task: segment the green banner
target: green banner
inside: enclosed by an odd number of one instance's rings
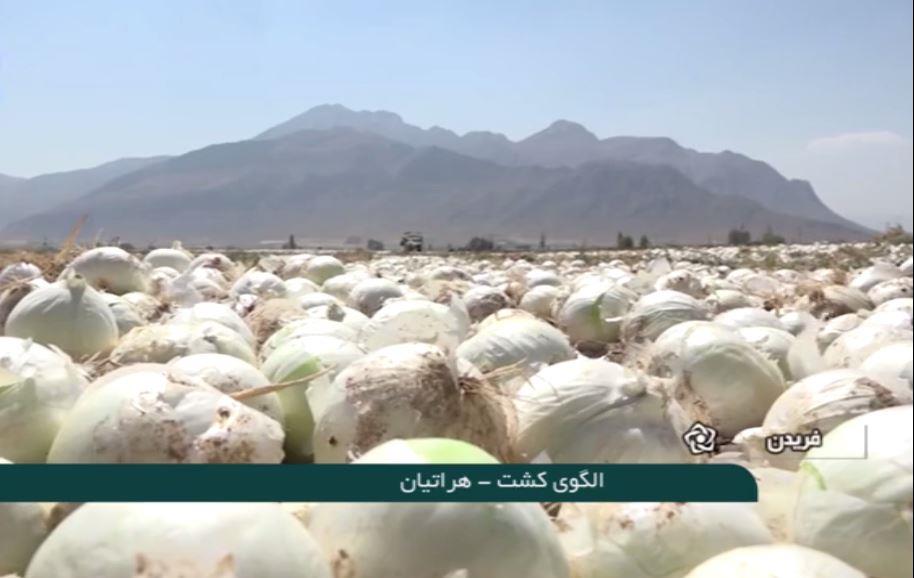
[[[0,502],[145,502],[168,501],[197,502],[233,501],[310,502],[755,502],[758,492],[754,477],[746,469],[733,465],[349,465],[259,465],[237,464],[169,465],[123,464],[89,465],[0,465]]]

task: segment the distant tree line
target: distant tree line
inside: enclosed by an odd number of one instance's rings
[[[635,248],[635,241],[632,237],[621,232],[617,234],[616,248],[623,250],[630,250]],[[637,244],[638,248],[643,249],[649,248],[651,246],[649,238],[645,235],[642,234]]]
[[[728,245],[740,246],[753,244],[751,233],[741,227],[732,229],[728,232]],[[756,244],[763,245],[777,245],[784,244],[786,241],[784,237],[775,233],[769,225],[763,235]]]
[[[474,237],[465,245],[465,250],[475,252],[492,251],[495,247],[494,241],[481,237]]]

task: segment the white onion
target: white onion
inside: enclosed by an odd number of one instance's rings
[[[247,272],[234,283],[231,288],[231,293],[236,296],[248,294],[254,295],[260,298],[264,299],[285,297],[287,292],[283,280],[274,274],[261,271],[252,270]]]
[[[220,271],[206,267],[191,267],[186,271],[165,284],[159,295],[164,301],[181,306],[190,306],[205,300],[214,300],[221,299],[227,296],[227,281]]]
[[[205,300],[220,300],[226,298],[228,294],[228,282],[219,270],[202,267],[189,269],[176,277],[161,280],[161,289],[156,293],[164,302],[181,306],[189,306]]]
[[[843,274],[837,270],[832,268],[819,268],[812,272],[811,278],[816,281],[823,283],[836,283],[843,282],[844,278]]]
[[[341,462],[351,455],[358,455],[387,440],[396,438],[445,437],[463,440],[477,445],[499,458],[509,454],[506,410],[494,389],[485,382],[462,380],[454,363],[438,348],[425,344],[401,344],[380,349],[354,362],[336,376],[326,405],[315,430],[315,459],[318,463]]]
[[[349,296],[350,303],[357,309],[369,317],[381,308],[386,300],[393,298],[403,297],[403,289],[396,284],[388,280],[379,278],[369,278],[358,282],[352,289]]]
[[[863,323],[859,326],[844,333],[828,346],[824,353],[824,360],[832,367],[857,367],[872,353],[884,345],[897,341],[914,339],[914,333],[910,328],[904,329],[882,326],[884,325]]]
[[[622,333],[624,338],[629,341],[654,340],[664,331],[672,326],[685,321],[702,320],[708,318],[708,311],[702,302],[682,293],[667,290],[654,292],[640,298],[625,318],[622,325]]]
[[[74,357],[85,357],[109,351],[118,340],[118,329],[115,317],[102,295],[77,276],[72,276],[29,293],[19,302],[10,314],[5,326],[5,333],[9,336],[33,339],[44,344],[53,344]]]
[[[329,294],[321,292],[314,292],[301,296],[297,301],[298,305],[305,310],[316,307],[329,306],[335,306],[340,307],[344,305],[343,301]]]
[[[62,421],[81,393],[87,383],[83,372],[64,355],[27,340],[10,337],[0,337],[0,455],[17,462],[38,463],[43,462]]]
[[[773,538],[751,504],[727,503],[658,503],[586,504],[563,504],[559,517],[562,543],[572,567],[572,575],[577,578],[681,578],[699,564],[716,555],[738,547],[772,543]]]
[[[463,441],[444,438],[414,438],[412,439],[396,439],[385,442],[368,451],[353,463],[357,464],[499,464],[497,459],[478,447]]]
[[[763,309],[750,307],[740,308],[732,309],[718,315],[714,318],[714,322],[733,329],[737,329],[751,327],[769,327],[783,330],[784,327],[776,316],[772,313]]]
[[[791,378],[797,380],[822,372],[828,369],[817,340],[818,326],[814,325],[809,327],[796,336],[788,352],[787,361]]]
[[[774,538],[780,542],[789,542],[793,540],[793,517],[800,486],[801,478],[796,472],[774,467],[765,467],[753,466],[749,469],[756,481],[758,489],[758,501],[755,506],[756,511],[765,523]]]
[[[293,322],[307,317],[305,311],[296,300],[285,298],[272,298],[256,302],[253,308],[244,316],[244,322],[250,329],[257,343],[263,342],[279,330]]]
[[[895,298],[897,299],[892,299],[883,303],[874,310],[874,314],[885,311],[905,311],[914,316],[914,299],[910,298]]]
[[[371,278],[371,274],[364,270],[356,269],[328,279],[321,287],[321,291],[330,295],[334,296],[350,305],[349,298],[352,291],[360,282]]]
[[[345,271],[343,264],[337,259],[331,256],[315,256],[306,263],[304,273],[306,277],[319,286],[331,278],[343,274]]]
[[[869,310],[873,308],[873,304],[865,293],[856,288],[837,285],[830,285],[812,292],[810,299],[812,305],[810,312],[820,318],[830,318],[849,313],[856,313],[862,310]]]
[[[523,319],[531,321],[537,321],[537,317],[521,309],[507,308],[498,311],[490,315],[478,323],[475,328],[476,330],[475,334],[480,334],[497,325],[502,322],[510,319],[515,321]]]
[[[671,290],[677,291],[691,296],[695,298],[702,298],[705,294],[700,281],[691,271],[680,269],[665,274],[658,278],[654,286],[656,291]]]
[[[339,322],[348,327],[358,332],[368,323],[370,318],[357,310],[346,306],[340,306],[335,305],[321,305],[306,308],[303,319],[326,319]]]
[[[526,287],[531,289],[540,286],[549,286],[558,287],[562,285],[562,279],[552,271],[539,269],[531,271],[525,275],[524,280]]]
[[[152,364],[137,364],[109,373],[89,387],[66,417],[48,454],[48,463],[197,463],[206,462],[279,463],[282,459],[283,432],[279,423],[263,414],[248,407],[200,381],[167,366]]]
[[[278,394],[282,407],[286,432],[285,449],[288,458],[297,461],[305,461],[313,456],[312,440],[315,418],[320,416],[324,409],[326,392],[336,375],[364,355],[364,351],[352,342],[326,335],[300,335],[279,345],[265,360],[262,367],[264,373],[272,382],[283,383],[302,379],[322,371],[327,373],[311,381],[283,389]]]
[[[539,505],[530,503],[320,503],[312,506],[307,517],[307,527],[340,575],[363,578],[416,577],[443,578],[473,577],[498,578],[569,578],[569,571],[550,519]],[[478,448],[455,440],[437,439],[390,440],[362,456],[356,463],[492,463],[495,459]]]
[[[551,317],[552,308],[554,302],[559,295],[559,291],[556,287],[548,285],[541,285],[533,288],[524,294],[518,306],[521,309],[543,319],[547,319]]]
[[[705,408],[712,423],[725,436],[731,437],[741,430],[760,424],[769,407],[785,389],[783,376],[776,365],[739,337],[722,335],[716,338],[698,341],[685,336],[678,360],[678,367],[674,367],[673,395],[684,404],[695,403]]]
[[[146,322],[137,310],[131,305],[119,296],[107,293],[101,293],[101,295],[108,305],[115,319],[119,335],[124,335],[134,328],[141,326],[146,325]]]
[[[806,311],[791,311],[784,314],[779,319],[785,330],[797,337],[801,333],[809,328],[814,327],[818,325],[818,320]]]
[[[474,321],[479,321],[500,310],[509,306],[510,301],[507,295],[500,289],[483,285],[478,285],[471,288],[463,294],[462,298],[466,306],[471,319]]]
[[[726,279],[731,282],[740,285],[747,280],[756,274],[752,269],[744,268],[740,268],[731,271],[727,274]]]
[[[719,313],[738,308],[753,307],[758,305],[753,299],[740,291],[728,289],[718,289],[706,298],[706,302],[712,311]]]
[[[292,322],[282,328],[269,337],[260,348],[260,355],[262,359],[266,359],[279,347],[288,341],[307,336],[319,336],[324,335],[338,338],[347,341],[356,342],[358,333],[353,328],[342,323],[342,322],[319,318],[305,318]]]
[[[568,335],[572,342],[613,342],[618,340],[623,317],[636,299],[637,295],[631,291],[619,286],[603,284],[589,284],[571,294],[562,305],[556,316],[558,324]]]
[[[879,326],[903,330],[910,330],[912,327],[912,313],[902,310],[896,310],[894,311],[884,311],[874,312],[863,319],[860,325],[875,326]]]
[[[221,353],[233,356],[253,364],[256,363],[256,355],[247,342],[241,335],[221,324],[213,321],[205,321],[194,323],[177,323],[149,325],[136,328],[123,337],[111,354],[111,359],[115,364],[124,365],[135,363],[166,363],[177,357],[203,353]]]
[[[137,292],[130,292],[120,296],[123,301],[130,304],[145,321],[149,322],[155,320],[165,310],[165,306],[156,298],[145,293]]]
[[[899,378],[907,381],[909,387],[912,387],[912,359],[914,359],[914,342],[909,340],[891,343],[876,350],[866,358],[860,366],[860,371],[876,376],[885,376],[893,378]]]
[[[549,324],[525,314],[512,316],[495,321],[461,344],[457,350],[457,355],[473,364],[486,374],[503,368],[509,371],[494,380],[504,389],[511,390],[516,388],[522,380],[539,370],[542,366],[576,358],[576,353],[563,333]]]
[[[315,504],[309,515],[308,529],[324,550],[333,567],[340,569],[340,576],[357,576],[361,578],[418,577],[464,578],[478,576],[488,578],[569,578],[568,569],[546,513],[535,503],[321,503]]]
[[[911,277],[901,277],[884,281],[872,287],[867,293],[870,300],[877,306],[893,299],[902,298],[911,298],[914,283]]]
[[[161,248],[150,251],[144,258],[144,262],[152,268],[168,267],[180,273],[189,268],[192,259],[192,255],[184,249],[179,241],[175,241],[171,248]]]
[[[225,394],[233,394],[271,385],[270,380],[259,370],[249,363],[232,356],[215,353],[202,353],[174,359],[168,365],[182,374],[201,381]],[[265,414],[283,425],[283,413],[278,394],[274,392],[245,399],[242,403]]]
[[[902,276],[901,270],[889,263],[877,263],[872,266],[861,271],[850,281],[849,286],[863,292],[867,292],[876,285],[882,282]]]
[[[773,273],[773,276],[780,281],[791,284],[795,284],[799,283],[802,279],[800,272],[790,269],[779,269]]]
[[[24,578],[180,578],[332,578],[332,573],[316,544],[299,522],[278,504],[160,503],[91,503],[81,507],[62,522],[36,553]]]
[[[149,276],[149,285],[148,292],[152,295],[162,295],[167,293],[173,284],[182,274],[175,270],[169,267],[160,267],[151,270]],[[130,293],[139,293],[135,291]]]
[[[909,578],[912,573],[912,407],[907,405],[871,412],[844,423],[825,437],[822,447],[811,450],[800,468],[804,479],[797,505],[795,523],[795,538],[798,543],[829,553],[869,575],[884,578]]]
[[[40,268],[32,263],[24,262],[18,262],[5,266],[0,272],[0,291],[9,285],[44,278]]]
[[[444,281],[469,280],[470,276],[468,273],[456,267],[446,265],[444,266],[437,267],[430,272],[427,277],[429,280],[438,281]]]
[[[857,416],[879,409],[912,403],[912,396],[907,384],[896,378],[875,379],[857,370],[839,369],[816,374],[799,381],[786,390],[772,405],[762,423],[766,434],[779,433],[808,433],[817,428],[823,436],[839,425]],[[788,450],[779,456],[772,456],[772,462],[781,467],[795,467],[804,454]]]
[[[149,279],[150,267],[122,249],[115,247],[101,247],[85,251],[71,262],[61,275],[61,279],[66,279],[71,272],[79,275],[95,288],[118,294],[136,291],[145,292],[149,290]]]
[[[553,463],[670,463],[691,461],[679,435],[695,421],[687,418],[682,410],[648,388],[645,378],[619,365],[604,360],[578,359],[560,363],[544,368],[519,389],[514,400],[518,416],[517,449],[528,460],[543,456]]]
[[[687,578],[867,578],[864,574],[834,557],[819,551],[791,544],[777,544],[737,548],[714,557],[698,566],[685,577]]]
[[[46,537],[47,531],[44,516],[44,510],[40,504],[35,502],[15,503],[0,503],[0,575],[13,574],[24,572],[31,558]],[[9,463],[0,457],[0,467]]]
[[[404,300],[388,300],[360,330],[358,340],[360,345],[369,352],[384,347],[401,343],[415,342],[428,343],[439,347],[446,351],[453,352],[465,337],[468,330],[467,325],[454,315],[448,306],[428,301]]]
[[[312,281],[306,278],[298,277],[285,279],[286,293],[289,298],[299,298],[309,294],[318,292],[320,291],[320,287]]]
[[[236,266],[234,262],[225,255],[218,253],[203,253],[194,258],[191,263],[189,269],[193,269],[202,268],[215,270],[229,277],[234,277]]]
[[[4,335],[4,328],[9,315],[16,306],[22,299],[36,288],[32,286],[32,283],[26,283],[24,284],[16,284],[4,290],[0,290],[0,335]]]
[[[299,277],[303,275],[308,262],[315,256],[307,253],[284,256],[278,272],[284,279],[289,279],[295,277]],[[271,272],[277,273],[276,270]]]
[[[820,328],[819,327],[816,337],[817,344],[820,350],[825,351],[827,347],[843,334],[859,326],[863,321],[864,318],[854,313],[849,313],[832,318]]]
[[[740,284],[746,291],[755,296],[765,298],[769,298],[776,295],[780,287],[780,282],[776,279],[767,275],[759,274],[752,274],[741,280]]]
[[[773,327],[758,326],[739,329],[738,334],[757,350],[778,365],[786,381],[792,381],[793,377],[790,369],[788,357],[790,349],[794,345],[795,337],[787,331]]]
[[[687,321],[675,325],[661,333],[651,345],[643,351],[645,359],[644,364],[646,369],[650,374],[662,377],[671,377],[682,367],[681,358],[687,345],[696,345],[721,339],[739,337],[733,329],[708,321]]]
[[[208,321],[215,322],[236,332],[252,347],[256,346],[256,339],[248,326],[240,316],[227,305],[219,303],[203,302],[189,307],[178,309],[168,323],[175,323],[190,324]]]

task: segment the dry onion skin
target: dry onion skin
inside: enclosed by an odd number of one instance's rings
[[[173,368],[154,364],[137,364],[115,371],[91,384],[64,420],[50,449],[47,463],[280,463],[283,458],[282,446],[284,438],[282,427],[278,422],[230,397],[202,381],[182,374]]]
[[[354,362],[336,376],[320,419],[316,426],[314,439],[315,461],[322,463],[342,462],[358,456],[384,441],[397,438],[444,437],[462,440],[478,445],[499,458],[510,454],[507,410],[495,389],[484,381],[467,379],[457,371],[456,361],[435,346],[424,344],[402,344],[379,349]]]

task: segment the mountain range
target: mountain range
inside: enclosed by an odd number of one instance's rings
[[[706,153],[684,148],[669,138],[615,137],[600,139],[578,123],[561,120],[525,139],[516,142],[492,131],[460,134],[438,127],[423,129],[405,122],[396,114],[383,111],[354,111],[339,105],[321,105],[246,140],[213,145],[175,157],[121,160],[88,170],[24,179],[0,177],[1,239],[25,241],[62,238],[83,213],[89,215],[83,234],[113,236],[136,243],[165,243],[176,237],[188,243],[250,245],[294,235],[299,239],[334,243],[351,236],[394,241],[404,230],[420,230],[437,243],[461,243],[476,235],[531,240],[543,234],[552,242],[604,245],[615,243],[616,234],[647,235],[655,242],[684,243],[724,242],[729,230],[740,226],[759,236],[769,229],[791,240],[855,240],[869,237],[871,232],[829,210],[806,181],[788,180],[769,165],[734,152]]]
[[[74,200],[116,178],[167,158],[166,156],[145,158],[124,158],[90,168],[42,175],[31,178],[22,178],[0,175],[0,227],[21,217],[33,214],[66,202]]]

